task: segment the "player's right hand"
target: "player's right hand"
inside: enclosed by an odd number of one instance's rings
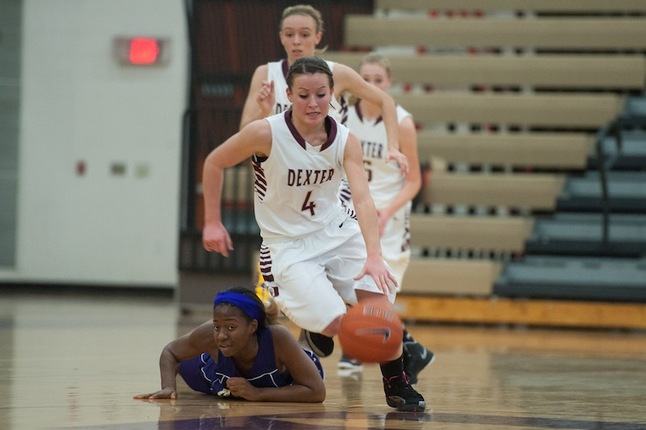
[[[386,161],[395,161],[398,165],[400,169],[400,173],[402,177],[407,177],[409,173],[409,169],[408,160],[406,156],[398,150],[393,150],[389,149],[386,156]]]
[[[132,397],[135,399],[171,399],[173,400],[177,398],[177,394],[175,389],[169,388],[164,388],[164,389],[151,393],[139,394]]]
[[[203,233],[203,246],[206,251],[215,252],[219,253],[226,257],[228,257],[230,251],[234,250],[231,238],[228,232],[221,222],[216,223],[211,223],[204,226]]]
[[[272,113],[275,102],[274,81],[263,81],[259,92],[256,97],[256,101],[261,111],[268,115]]]

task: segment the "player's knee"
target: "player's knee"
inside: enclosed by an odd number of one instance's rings
[[[338,333],[341,322],[342,316],[340,316],[336,318],[323,330],[322,334],[329,337],[333,337],[334,336]]]

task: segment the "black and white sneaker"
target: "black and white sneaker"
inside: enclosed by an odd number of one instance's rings
[[[364,369],[361,361],[357,360],[349,357],[344,354],[343,353],[337,365],[339,370],[343,370],[349,372],[360,372]]]
[[[323,335],[323,334],[311,332],[302,328],[301,332],[301,336],[303,336],[310,348],[317,356],[322,357],[327,357],[331,355],[334,349],[334,342],[333,338]]]
[[[418,375],[423,369],[435,360],[434,353],[422,345],[417,342],[404,342],[403,347],[403,360],[405,372],[412,385],[418,383]]]
[[[387,404],[391,407],[395,408],[400,411],[415,412],[423,412],[426,406],[423,396],[416,391],[412,386],[404,371],[401,375],[392,377],[388,379],[382,377]]]

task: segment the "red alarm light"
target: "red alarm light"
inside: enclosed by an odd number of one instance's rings
[[[116,59],[120,64],[138,66],[148,66],[157,65],[163,63],[165,58],[165,51],[166,40],[153,37],[119,37],[114,40],[114,51]]]
[[[160,45],[158,40],[154,38],[149,38],[138,37],[130,39],[129,54],[129,60],[132,65],[149,65],[154,64],[158,61],[161,49],[160,50]]]

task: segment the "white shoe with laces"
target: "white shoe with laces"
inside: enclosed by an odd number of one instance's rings
[[[345,355],[342,355],[338,363],[338,369],[346,371],[359,372],[363,371],[363,366],[361,362],[355,359],[353,359]]]

